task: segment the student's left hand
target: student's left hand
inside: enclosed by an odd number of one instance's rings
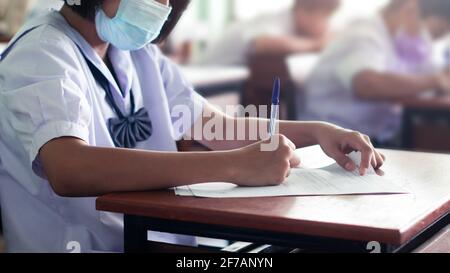
[[[375,149],[372,144],[369,137],[360,133],[332,125],[324,123],[318,131],[317,135],[317,139],[320,145],[326,154],[335,160],[340,166],[349,171],[353,171],[357,168],[356,165],[347,155],[354,151],[359,151],[362,155],[361,165],[359,171],[361,175],[365,175],[370,165],[372,165],[377,171],[384,163],[386,157]]]

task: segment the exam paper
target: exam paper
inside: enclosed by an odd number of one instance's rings
[[[291,174],[284,183],[278,186],[264,187],[240,187],[230,183],[208,183],[176,188],[175,193],[180,196],[190,196],[216,198],[235,198],[258,197],[291,196],[316,196],[349,195],[386,194],[395,194],[408,193],[405,189],[399,186],[386,177],[378,176],[373,168],[369,169],[368,173],[364,176],[359,175],[359,171],[351,172],[347,172],[329,158],[320,150],[316,147],[297,151],[301,154],[308,168],[292,169]],[[348,155],[359,166],[361,159],[361,154],[356,152]],[[309,155],[312,160],[308,161],[306,155]],[[319,162],[328,166],[320,167]]]

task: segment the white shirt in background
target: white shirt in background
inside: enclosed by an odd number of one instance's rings
[[[249,53],[251,43],[254,39],[265,35],[278,36],[295,35],[295,32],[293,24],[293,15],[291,9],[274,14],[269,14],[244,22],[238,22],[230,26],[220,38],[212,43],[210,47],[206,49],[204,53],[200,55],[196,64],[205,65],[223,65],[227,66],[238,65],[245,65],[247,62],[247,57]]]
[[[353,78],[365,70],[371,70],[381,72],[406,73],[412,73],[397,55],[391,36],[381,16],[375,16],[374,18],[356,21],[345,31],[326,49],[321,57],[317,66],[306,83],[306,109],[300,114],[299,119],[304,120],[316,120],[332,122],[341,126],[362,132],[380,141],[391,140],[400,129],[402,110],[400,106],[391,103],[368,101],[362,100],[356,97],[353,88]],[[431,69],[431,52],[430,54],[430,62],[425,64],[423,68],[414,68],[416,74],[419,69],[425,71]]]

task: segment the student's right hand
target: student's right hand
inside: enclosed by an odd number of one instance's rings
[[[298,167],[300,164],[300,158],[297,157],[294,152],[296,148],[294,144],[283,135],[276,135],[269,140],[262,141],[234,151],[231,164],[233,165],[233,180],[232,182],[240,186],[254,187],[259,186],[275,186],[281,184],[289,176],[291,168]],[[278,143],[273,151],[264,151],[263,146],[270,143]]]

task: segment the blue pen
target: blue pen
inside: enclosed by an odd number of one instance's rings
[[[279,111],[280,97],[281,81],[279,77],[278,76],[275,80],[273,87],[272,99],[271,108],[271,114],[269,128],[269,137],[271,137],[275,135],[276,129],[276,124],[279,117]]]

